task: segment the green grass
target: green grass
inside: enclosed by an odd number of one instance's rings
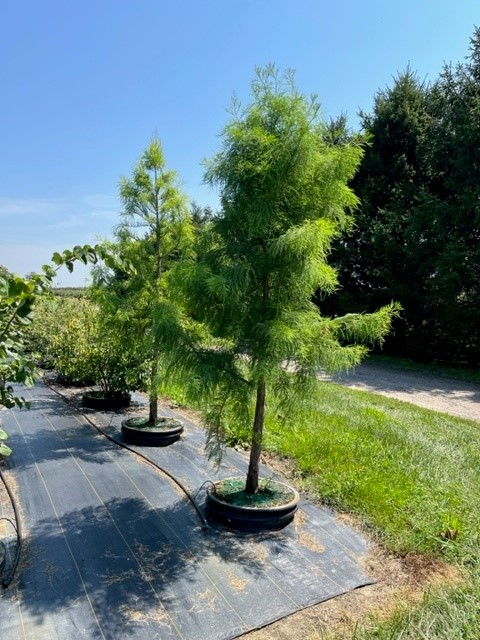
[[[291,459],[304,486],[323,502],[340,510],[354,513],[394,554],[421,553],[433,554],[457,565],[465,573],[466,583],[455,590],[447,585],[427,594],[422,605],[398,610],[393,619],[386,623],[373,620],[361,624],[355,635],[357,640],[448,639],[479,640],[480,630],[480,424],[434,412],[369,393],[351,390],[329,383],[319,383],[318,394],[290,420],[270,414],[267,432],[267,448]],[[449,539],[449,530],[457,536],[454,540]]]
[[[311,400],[310,405],[298,410],[292,420],[269,417],[266,447],[292,459],[303,478],[303,483],[326,503],[342,510],[355,513],[395,553],[426,552],[453,557],[462,556],[478,544],[480,523],[480,424],[452,417],[372,394],[347,389],[333,384],[319,383],[317,397]],[[455,541],[445,540],[442,536],[448,528],[459,530]]]
[[[383,622],[373,618],[361,625],[354,636],[356,640],[477,640],[480,636],[480,568],[478,565],[469,571],[466,583],[460,587],[454,588],[448,586],[427,592],[421,605],[413,607],[400,606],[390,620]]]
[[[384,545],[396,554],[419,553],[432,554],[458,566],[466,577],[461,587],[445,585],[427,593],[422,604],[399,609],[390,621],[369,620],[361,622],[354,636],[355,640],[461,640],[480,640],[480,423],[464,420],[377,395],[345,388],[333,383],[319,382],[316,395],[304,406],[296,408],[294,416],[282,417],[270,396],[266,428],[266,449],[290,458],[301,485],[324,503],[337,509],[355,514]],[[244,428],[238,432],[238,439],[243,442],[246,437]],[[456,539],[448,539],[453,531]]]

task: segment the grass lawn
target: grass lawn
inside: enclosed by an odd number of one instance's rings
[[[465,578],[460,586],[445,585],[429,590],[420,605],[399,606],[387,622],[363,620],[353,635],[356,640],[439,639],[479,640],[480,631],[480,424],[431,411],[381,396],[345,388],[333,383],[319,382],[316,396],[287,420],[276,410],[274,401],[270,400],[266,429],[266,449],[289,459],[293,465],[301,488],[306,489],[322,502],[341,511],[355,514],[365,527],[395,555],[424,554],[438,557],[459,568]],[[330,638],[319,631],[313,638]],[[245,434],[238,433],[239,440],[245,440]]]
[[[389,550],[397,554],[420,553],[435,555],[458,566],[466,576],[462,587],[439,589],[427,593],[423,605],[398,611],[389,623],[359,626],[354,638],[403,639],[479,639],[480,633],[480,424],[434,412],[369,393],[346,389],[336,384],[319,382],[317,396],[306,406],[298,410],[291,421],[271,412],[267,432],[267,448],[292,460],[304,486],[323,502],[340,510],[354,513]]]

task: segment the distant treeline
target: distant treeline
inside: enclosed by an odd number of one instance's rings
[[[427,85],[409,69],[398,75],[391,88],[377,92],[371,113],[361,113],[361,124],[367,140],[363,161],[351,185],[361,202],[351,234],[337,242],[333,259],[340,273],[341,290],[319,303],[324,312],[332,314],[376,309],[393,299],[403,304],[403,319],[397,322],[394,333],[388,338],[385,348],[388,352],[422,360],[438,360],[479,366],[480,360],[480,30],[476,29],[471,40],[469,55],[464,63],[444,67],[437,80]],[[330,126],[333,143],[340,144],[351,137],[345,126],[345,119],[341,118]]]
[[[55,296],[69,298],[80,298],[85,296],[87,291],[86,287],[58,287],[53,289],[53,293]]]

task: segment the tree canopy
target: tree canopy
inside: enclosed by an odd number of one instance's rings
[[[363,130],[369,141],[359,171],[350,184],[361,201],[354,232],[348,237],[337,241],[334,262],[340,270],[341,291],[328,302],[331,312],[340,313],[347,309],[372,309],[393,299],[399,300],[404,308],[404,314],[387,346],[396,353],[423,359],[437,359],[474,364],[480,363],[480,342],[477,329],[480,298],[480,211],[479,206],[480,78],[480,32],[477,28],[472,39],[469,56],[465,62],[454,67],[446,65],[437,80],[428,86],[408,69],[396,78],[392,87],[376,94],[372,112],[361,114]]]
[[[314,291],[332,292],[337,285],[336,271],[327,262],[332,240],[351,226],[351,214],[358,201],[348,184],[362,157],[362,146],[356,141],[344,145],[328,144],[316,96],[309,98],[297,91],[291,71],[282,75],[271,66],[260,70],[252,84],[252,100],[245,108],[235,104],[233,119],[223,129],[221,150],[206,164],[205,180],[221,192],[221,212],[204,231],[197,246],[197,257],[183,273],[181,280],[183,298],[191,318],[206,328],[207,342],[193,344],[192,357],[175,357],[176,368],[196,366],[196,376],[204,382],[202,390],[210,394],[210,410],[206,416],[211,448],[215,451],[222,438],[222,414],[228,399],[233,399],[241,414],[248,416],[253,399],[251,455],[246,490],[253,494],[258,488],[258,469],[267,392],[278,388],[286,398],[292,391],[301,397],[308,393],[308,384],[315,380],[319,366],[331,371],[356,365],[367,352],[366,343],[382,340],[396,311],[396,306],[389,306],[374,314],[350,314],[333,319],[323,316],[312,300]],[[192,347],[192,341],[185,340],[183,344]]]
[[[120,195],[124,208],[121,214],[121,222],[117,228],[115,242],[109,244],[108,253],[118,257],[118,263],[96,271],[94,281],[97,301],[101,303],[117,327],[136,340],[137,348],[144,352],[145,358],[150,364],[149,388],[150,402],[149,423],[154,424],[158,417],[158,366],[160,355],[159,341],[157,335],[168,293],[164,283],[166,273],[179,257],[187,252],[192,240],[192,230],[186,198],[177,185],[175,172],[167,168],[161,144],[157,137],[153,137],[129,177],[123,177],[120,182]]]

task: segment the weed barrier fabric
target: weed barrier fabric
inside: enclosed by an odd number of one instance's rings
[[[361,536],[336,521],[332,514],[303,501],[294,523],[282,531],[242,535],[214,525],[205,531],[195,509],[175,483],[130,452],[118,447],[93,429],[82,414],[39,382],[31,391],[32,410],[11,410],[2,414],[13,451],[5,475],[15,484],[26,538],[18,578],[0,596],[0,636],[1,640],[86,638],[93,639],[171,639],[220,640],[234,638],[304,608],[372,582],[359,567],[359,560],[367,551],[367,543]],[[246,471],[247,457],[229,449],[223,466],[216,473],[203,455],[204,433],[192,423],[182,419],[186,428],[181,440],[167,448],[137,448],[175,477],[203,502],[202,483]],[[121,416],[89,412],[89,417],[120,441]],[[171,410],[163,413],[179,418]],[[271,475],[265,467],[262,475]]]

